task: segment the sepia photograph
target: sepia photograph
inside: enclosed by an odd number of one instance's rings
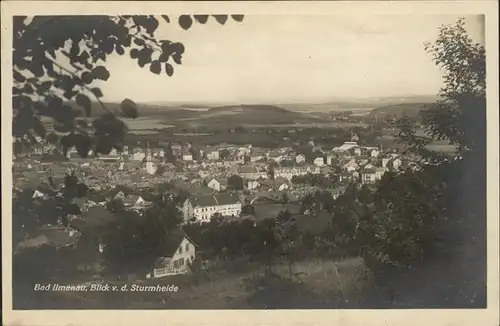
[[[269,13],[246,10],[244,5],[214,13],[206,3],[204,12],[156,7],[150,12],[122,10],[116,2],[110,13],[83,13],[40,10],[40,14],[17,9],[2,26],[2,67],[10,83],[2,89],[2,127],[2,154],[3,232],[10,249],[2,253],[12,311],[119,310],[324,310],[495,309],[498,324],[498,289],[487,280],[498,276],[498,257],[488,261],[489,253],[498,254],[498,227],[498,127],[498,104],[490,105],[498,90],[498,43],[487,44],[487,13],[411,10],[388,14],[381,11],[280,11],[271,4]],[[497,147],[491,157],[489,146]]]

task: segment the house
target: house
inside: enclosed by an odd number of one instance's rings
[[[333,151],[336,152],[345,152],[351,150],[351,149],[359,147],[358,143],[354,141],[347,141],[349,142],[344,142],[344,144],[339,147],[334,148]]]
[[[260,183],[258,181],[254,180],[247,180],[245,185],[248,190],[253,190],[259,187],[260,185]]]
[[[394,158],[396,159],[393,159],[391,163],[392,163],[392,165],[393,169],[397,170],[402,164],[402,160],[398,158]]]
[[[359,147],[357,147],[353,149],[354,155],[359,156],[361,155],[361,148]]]
[[[34,199],[39,198],[43,198],[45,195],[46,194],[42,192],[37,189],[33,192],[32,198]]]
[[[182,210],[185,223],[190,219],[194,219],[199,222],[209,222],[213,215],[217,213],[223,216],[239,216],[242,207],[240,202],[237,197],[227,194],[218,194],[214,195],[208,195],[192,196],[186,199],[183,205]]]
[[[43,155],[44,151],[44,148],[42,144],[38,143],[39,144],[35,144],[32,149],[33,150],[33,154],[36,155]]]
[[[376,167],[378,168],[375,168],[376,179],[379,180],[381,180],[383,176],[384,176],[387,171],[387,168],[380,167]]]
[[[371,149],[370,155],[371,157],[376,158],[379,156],[380,152],[378,149],[373,149],[372,151]]]
[[[146,275],[146,279],[159,278],[172,275],[186,274],[190,272],[190,265],[196,258],[196,245],[190,238],[180,231],[169,233],[163,249],[163,255],[159,257],[152,268],[152,271]]]
[[[295,166],[293,167],[285,167],[275,168],[274,173],[274,177],[277,178],[282,177],[286,179],[290,180],[294,177],[292,176],[297,176],[311,174],[319,174],[320,172],[320,168],[316,166],[306,166],[308,167],[301,166],[299,167]]]
[[[298,164],[302,163],[306,161],[306,159],[305,155],[301,154],[297,155],[295,158],[295,162]]]
[[[268,175],[266,171],[261,171],[254,166],[250,165],[246,165],[239,168],[238,175],[244,179],[250,180],[265,179],[266,179]]]
[[[314,164],[317,166],[323,166],[324,164],[324,158],[322,157],[317,157],[316,159],[315,157]]]
[[[182,159],[184,161],[193,161],[193,155],[191,153],[187,152],[185,152],[184,154],[183,152]]]
[[[219,150],[217,149],[207,149],[205,153],[206,153],[206,158],[209,160],[219,160],[220,156],[219,155]]]
[[[388,162],[389,163],[391,159],[389,158],[382,158],[382,167],[384,167],[384,168],[388,166]]]
[[[290,181],[282,177],[280,177],[274,180],[274,188],[279,191],[283,191],[289,189],[290,187]]]
[[[208,187],[217,191],[222,191],[226,189],[227,189],[227,179],[223,178],[213,178],[207,185]]]
[[[145,152],[141,149],[139,148],[135,148],[132,155],[130,159],[133,161],[142,161],[144,160],[146,156]]]
[[[347,163],[343,165],[343,167],[346,171],[351,172],[352,172],[356,171],[359,167],[359,166],[356,161],[352,160]]]
[[[268,159],[271,160],[272,160],[278,163],[282,161],[283,159],[283,155],[277,152],[270,152],[268,155]]]
[[[150,203],[143,199],[141,196],[137,195],[129,195],[124,198],[123,201],[125,207],[128,208],[136,210],[139,209],[143,209],[147,207]]]
[[[173,155],[174,154],[176,156],[180,156],[180,155],[182,152],[182,145],[177,143],[174,143],[170,145],[170,149]]]
[[[125,195],[124,191],[119,191],[113,190],[115,191],[110,191],[107,196],[108,200],[108,201],[115,200],[119,200],[123,201],[125,197]]]
[[[365,169],[361,174],[361,182],[364,184],[368,184],[375,183],[377,180],[377,176],[374,170],[372,169]]]

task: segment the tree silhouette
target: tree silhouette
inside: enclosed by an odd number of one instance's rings
[[[121,149],[128,128],[118,116],[136,118],[139,113],[136,105],[131,99],[125,99],[121,104],[119,109],[113,109],[101,101],[103,94],[95,82],[105,82],[111,76],[105,65],[108,58],[112,55],[128,56],[141,67],[146,67],[154,74],[172,76],[174,72],[174,65],[180,65],[185,49],[183,43],[157,39],[155,34],[161,22],[169,24],[171,20],[169,16],[137,15],[106,16],[102,15],[86,16],[15,16],[13,23],[13,133],[16,151],[37,144],[36,135],[54,142],[58,137],[64,155],[69,148],[75,146],[82,157],[87,156],[91,148],[95,154],[108,154],[112,148]],[[182,29],[189,29],[194,22],[204,24],[208,21],[209,15],[181,15],[177,21]],[[94,107],[93,102],[97,102],[104,114],[89,123]],[[48,132],[42,122],[43,118],[50,118],[55,132]],[[228,15],[213,15],[215,21],[223,25],[228,19]],[[243,15],[231,15],[235,21],[242,21]]]
[[[237,175],[233,175],[229,177],[227,181],[227,185],[228,189],[235,190],[242,190],[244,187],[244,179]]]
[[[485,239],[485,117],[486,112],[485,81],[485,51],[483,46],[472,41],[466,33],[464,19],[459,19],[456,24],[441,26],[435,43],[426,43],[425,48],[438,66],[444,70],[444,84],[439,94],[441,99],[433,106],[422,112],[422,122],[427,135],[417,137],[413,124],[407,116],[397,121],[400,141],[406,144],[406,150],[419,154],[422,158],[420,171],[393,172],[385,174],[374,193],[370,195],[364,190],[355,194],[361,205],[355,210],[357,223],[354,236],[360,253],[367,261],[403,265],[422,259],[436,253],[437,244],[444,239],[450,244],[448,248],[453,248],[454,238],[465,236],[462,231],[473,230],[471,238]],[[435,139],[446,139],[458,147],[453,159],[429,151],[425,146]],[[373,208],[366,203],[373,197]],[[484,242],[478,253],[484,254]]]

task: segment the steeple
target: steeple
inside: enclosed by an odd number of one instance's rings
[[[149,162],[152,160],[151,150],[150,148],[150,144],[148,141],[147,145],[146,154],[146,161]]]

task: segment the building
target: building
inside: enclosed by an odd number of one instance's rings
[[[334,148],[333,151],[338,152],[345,152],[355,148],[358,148],[359,146],[357,142],[353,141],[347,141],[349,142],[344,142],[344,144],[339,147]]]
[[[281,178],[276,178],[274,181],[274,188],[279,191],[281,191],[288,190],[290,187],[290,181],[287,179],[280,177]]]
[[[326,164],[328,165],[332,165],[332,161],[333,159],[332,155],[327,155],[326,160]]]
[[[254,180],[247,180],[246,183],[246,187],[248,190],[252,190],[257,189],[260,185],[260,183],[258,181]]]
[[[381,180],[387,169],[382,167],[375,168],[371,167],[373,168],[365,168],[361,174],[360,173],[361,178],[361,182],[364,184],[371,184]]]
[[[305,155],[301,154],[297,155],[295,158],[295,162],[298,164],[302,163],[306,161],[306,159]]]
[[[152,157],[151,152],[148,148],[145,159],[146,159],[146,163],[145,169],[147,173],[151,175],[155,174],[158,168],[157,167],[152,161]]]
[[[182,153],[182,145],[177,143],[172,143],[174,144],[170,144],[170,149],[173,155],[178,156]]]
[[[324,164],[324,158],[322,157],[317,157],[316,159],[315,157],[314,164],[317,166],[323,166]]]
[[[376,167],[378,168],[375,168],[376,179],[378,180],[382,179],[382,178],[385,174],[387,172],[387,168],[380,167]]]
[[[210,195],[190,196],[184,203],[182,209],[184,220],[186,222],[194,218],[198,222],[209,222],[214,214],[219,214],[223,216],[239,216],[242,206],[237,197],[227,194],[218,194],[214,195]]]
[[[146,279],[159,278],[172,275],[186,274],[191,271],[190,266],[192,262],[196,259],[196,246],[194,242],[182,232],[178,231],[179,232],[174,232],[168,235],[166,243],[164,246],[164,255],[158,258],[153,267],[151,272],[146,275]]]
[[[293,166],[295,167],[285,167],[275,168],[274,173],[274,177],[275,179],[281,177],[290,180],[295,176],[305,175],[310,174],[319,174],[321,169],[317,166],[312,166],[302,167]]]
[[[268,159],[271,160],[276,161],[274,162],[279,163],[284,159],[282,154],[277,152],[272,152],[268,154]]]
[[[396,158],[391,161],[393,169],[397,170],[402,164],[402,160],[398,158]]]
[[[206,158],[209,160],[218,160],[220,159],[219,150],[217,149],[207,149],[205,153],[206,153]]]
[[[135,210],[140,210],[145,208],[149,206],[150,203],[143,199],[141,196],[137,195],[129,195],[124,198],[123,201],[124,206],[127,208]]]
[[[221,178],[213,178],[207,185],[208,187],[217,191],[222,191],[227,189],[227,179]]]
[[[189,152],[184,152],[182,155],[182,160],[185,161],[190,162],[188,161],[193,161],[193,155]]]
[[[146,156],[146,155],[142,149],[138,148],[135,148],[131,157],[131,160],[134,161],[143,161]]]
[[[238,172],[238,175],[244,179],[251,180],[263,179],[267,179],[268,175],[267,176],[267,171],[261,171],[254,166],[250,165],[245,165],[240,168]]]

